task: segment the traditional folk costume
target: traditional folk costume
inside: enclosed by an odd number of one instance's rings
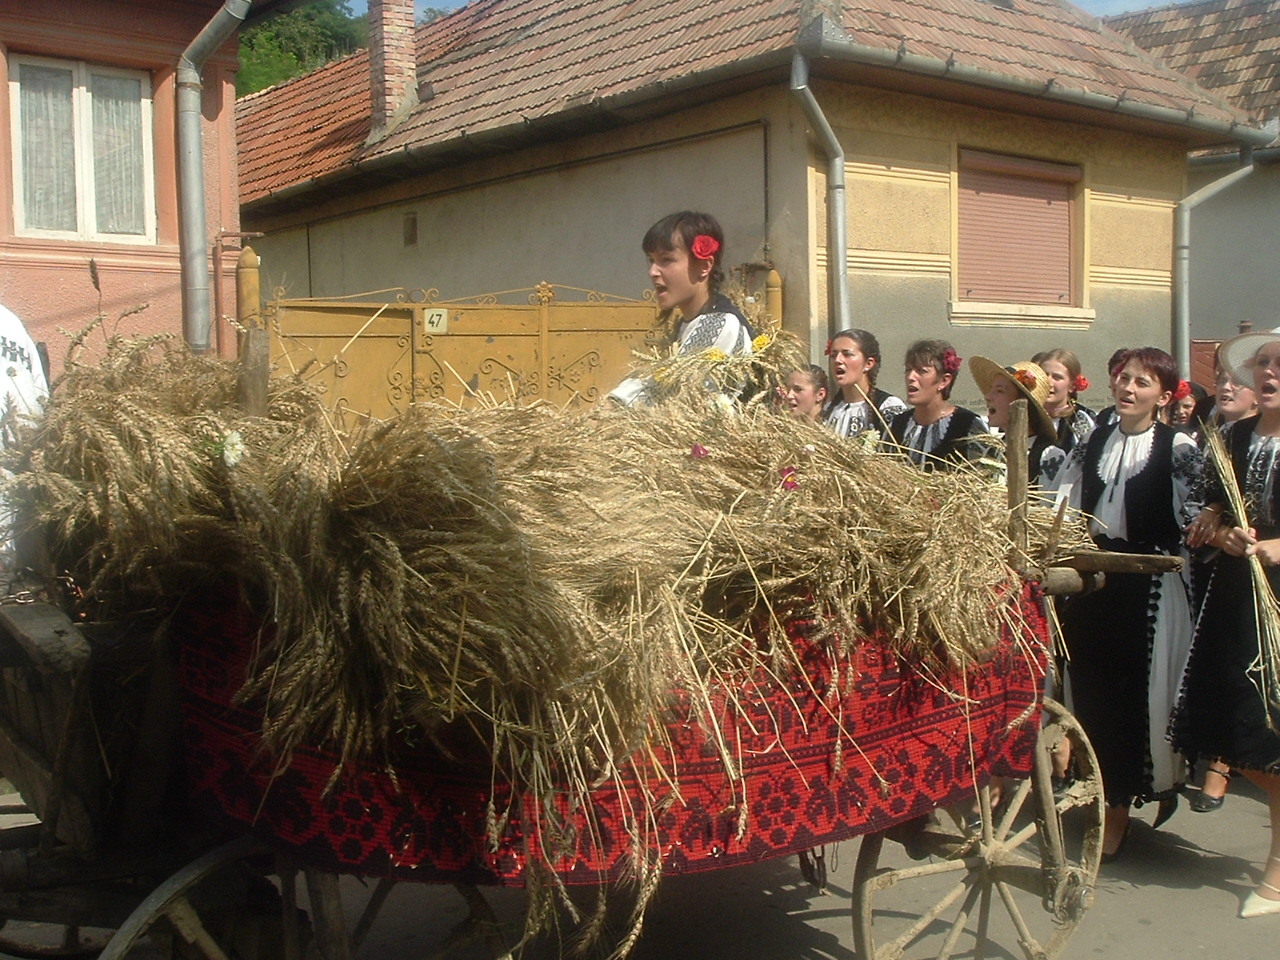
[[[1059,610],[1068,653],[1072,707],[1097,753],[1108,805],[1124,805],[1171,796],[1183,780],[1185,766],[1166,738],[1169,718],[1187,659],[1192,631],[1186,580],[1177,572],[1160,575],[1107,573],[1104,587],[1093,593],[1068,599]],[[1142,433],[1127,436],[1116,423],[1098,427],[1085,443],[1077,445],[1068,457],[1058,495],[1091,517],[1089,527],[1095,543],[1104,549],[1134,553],[1174,555],[1182,550],[1182,529],[1197,511],[1193,495],[1201,475],[1201,454],[1192,440],[1158,421]]]
[[[856,438],[871,429],[883,434],[894,418],[910,408],[903,400],[881,389],[873,389],[870,398],[854,402],[845,401],[838,391],[836,398],[823,412],[823,421],[839,436],[846,438]]]
[[[716,348],[726,356],[751,356],[753,333],[748,322],[727,297],[716,293],[694,317],[681,320],[676,331],[677,355],[689,355]],[[646,403],[651,380],[646,377],[632,377],[624,380],[608,394],[610,398],[626,406],[630,406],[638,401]]]
[[[1068,453],[1077,445],[1084,443],[1095,428],[1097,421],[1094,414],[1080,406],[1073,404],[1071,416],[1053,418],[1054,427],[1057,433],[1056,445]]]
[[[928,472],[953,469],[960,464],[984,455],[985,447],[980,438],[990,434],[984,420],[972,411],[956,406],[951,413],[930,424],[922,425],[915,420],[913,409],[908,409],[896,416],[889,424],[889,449],[901,451],[914,464]]]
[[[1280,774],[1280,735],[1268,728],[1261,694],[1250,677],[1250,667],[1259,653],[1259,633],[1254,613],[1251,574],[1247,558],[1220,553],[1211,567],[1181,695],[1173,720],[1172,733],[1176,747],[1199,757],[1220,757],[1233,767]],[[1250,512],[1248,518],[1234,520],[1237,525],[1255,528],[1258,541],[1280,537],[1280,438],[1257,436],[1254,431],[1259,419],[1255,416],[1228,425],[1226,440],[1236,478]],[[1221,482],[1213,467],[1206,468],[1204,502],[1225,503]],[[1263,567],[1273,590],[1280,594],[1280,567]]]

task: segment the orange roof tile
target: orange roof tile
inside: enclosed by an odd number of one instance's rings
[[[299,78],[244,98],[236,105],[242,202],[248,205],[332,179],[453,149],[460,158],[481,138],[502,137],[512,142],[530,142],[539,131],[587,114],[609,124],[608,110],[629,101],[782,65],[789,61],[800,25],[797,0],[473,0],[465,6],[416,30],[419,84],[430,84],[432,96],[419,105],[382,141],[365,146],[369,130],[368,55],[363,51]],[[855,61],[877,51],[897,51],[986,72],[985,76],[1102,95],[1169,111],[1170,124],[1193,108],[1196,122],[1229,125],[1244,118],[1229,106],[1062,0],[844,0],[844,27],[850,42],[839,55]]]
[[[1207,0],[1146,10],[1104,18],[1109,27],[1130,37],[1134,43],[1232,102],[1258,121],[1280,117],[1280,0]]]

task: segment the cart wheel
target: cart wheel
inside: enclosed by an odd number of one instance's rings
[[[977,833],[927,817],[905,833],[895,829],[863,838],[855,869],[853,900],[853,929],[856,952],[861,960],[888,960],[901,957],[949,958],[961,951],[979,960],[988,955],[988,944],[1015,941],[1026,960],[1054,960],[1093,901],[1093,890],[1100,861],[1104,800],[1096,758],[1080,725],[1057,703],[1046,698],[1031,778],[1003,783],[1003,800],[992,810],[990,785],[978,791],[983,825]],[[1051,781],[1051,752],[1064,737],[1071,745],[1076,780],[1055,803]],[[902,840],[914,859],[930,862],[897,866],[884,855],[885,835]]]
[[[96,958],[105,946],[111,932],[103,930],[90,930],[74,925],[56,925],[56,929],[48,924],[33,925],[39,932],[26,935],[22,924],[14,924],[14,929],[4,929],[0,934],[0,955],[28,960],[45,960],[49,958]],[[0,927],[8,926],[1,920]]]
[[[281,945],[288,942],[291,927],[295,945],[304,932],[297,912],[268,877],[277,871],[271,850],[252,837],[243,837],[209,851],[175,873],[147,896],[113,935],[98,960],[122,960],[146,942],[154,955],[195,960],[228,960],[233,957],[254,960],[291,955]],[[292,913],[292,923],[285,920],[286,913]]]

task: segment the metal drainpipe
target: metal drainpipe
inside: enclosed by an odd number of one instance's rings
[[[808,85],[808,60],[798,49],[793,55],[790,89],[797,97],[828,160],[827,181],[828,284],[831,309],[828,321],[828,338],[851,325],[847,272],[847,222],[845,188],[844,151]],[[811,343],[811,353],[817,346]]]
[[[1182,378],[1189,379],[1191,367],[1190,328],[1190,281],[1189,272],[1191,225],[1190,215],[1193,208],[1252,174],[1256,167],[1251,163],[1206,185],[1178,203],[1175,209],[1175,256],[1173,265],[1174,283],[1174,325],[1173,336],[1174,356]]]
[[[223,7],[215,14],[181,55],[177,63],[177,123],[178,173],[183,324],[184,339],[193,351],[206,352],[209,346],[210,317],[209,267],[206,240],[205,196],[201,120],[202,92],[202,71],[208,58],[237,31],[249,12],[252,0],[225,0]]]

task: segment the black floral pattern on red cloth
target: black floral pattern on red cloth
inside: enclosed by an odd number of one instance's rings
[[[940,676],[898,660],[876,641],[866,641],[833,669],[827,656],[805,638],[809,624],[793,621],[788,630],[808,673],[781,687],[762,672],[732,700],[720,692],[711,711],[742,766],[740,778],[730,780],[713,739],[691,717],[688,698],[675,695],[667,729],[678,775],[678,795],[638,759],[629,783],[602,785],[591,793],[592,825],[579,813],[571,829],[550,831],[565,849],[548,850],[546,860],[567,883],[595,883],[624,874],[629,855],[636,777],[645,776],[662,802],[652,843],[668,875],[752,862],[879,830],[972,796],[975,777],[1027,775],[1039,722],[1038,708],[1047,646],[1042,599],[1028,586],[1017,601],[1026,625],[1020,637],[1007,634],[983,664]],[[521,885],[531,857],[541,855],[537,808],[502,783],[491,784],[489,762],[461,763],[428,748],[395,750],[390,765],[343,770],[326,793],[336,763],[331,753],[299,748],[283,770],[260,744],[261,714],[234,702],[258,638],[258,626],[242,608],[210,604],[182,611],[176,627],[189,793],[199,808],[225,826],[254,832],[313,866],[340,872],[421,880]],[[501,824],[492,843],[488,823]]]

